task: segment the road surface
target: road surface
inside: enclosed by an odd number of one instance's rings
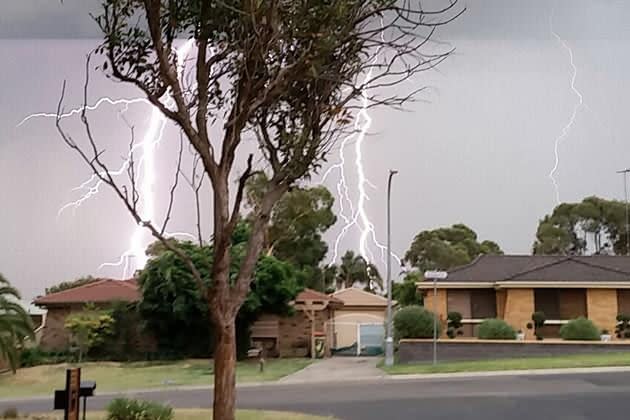
[[[630,372],[457,378],[443,379],[382,379],[311,384],[275,384],[241,387],[238,391],[238,407],[245,408],[296,411],[324,415],[331,415],[343,420],[405,420],[410,419],[522,420],[568,420],[587,419],[626,420],[630,418]],[[134,397],[171,403],[174,407],[211,407],[211,389],[190,389],[133,393]],[[17,407],[20,412],[45,412],[51,409],[52,399],[29,400],[0,402],[0,411],[7,407]],[[102,409],[113,396],[103,395],[91,398],[88,407],[92,409]]]

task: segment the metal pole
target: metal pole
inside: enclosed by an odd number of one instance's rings
[[[630,223],[628,195],[627,182],[627,177],[630,169],[626,169],[616,172],[623,175],[624,189],[625,211],[625,224],[626,236],[626,255],[630,255]]]
[[[433,331],[433,365],[435,366],[437,363],[437,325],[438,321],[437,304],[437,277],[433,277],[433,284],[434,288],[433,292],[433,316],[434,320]]]
[[[386,329],[385,358],[385,366],[392,366],[394,362],[392,328],[392,292],[391,269],[391,185],[393,176],[398,172],[394,170],[390,170],[389,173],[387,191],[387,280],[387,318]]]

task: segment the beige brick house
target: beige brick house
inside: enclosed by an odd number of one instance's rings
[[[433,281],[420,282],[417,287],[425,293],[425,308],[437,312],[442,323],[446,323],[447,313],[451,311],[461,312],[464,319],[463,336],[476,336],[476,327],[484,318],[502,318],[515,328],[525,333],[527,339],[533,339],[533,331],[526,329],[533,312],[540,311],[545,313],[547,320],[542,335],[552,337],[557,336],[560,326],[572,319],[582,316],[589,318],[601,329],[606,329],[612,334],[617,323],[616,318],[618,314],[630,314],[630,257],[622,256],[531,256],[509,255],[493,256],[488,255],[479,257],[469,264],[450,271],[447,278],[436,283],[437,293],[434,300]]]

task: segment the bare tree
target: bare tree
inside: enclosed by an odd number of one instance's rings
[[[427,45],[437,27],[447,24],[463,12],[454,0],[447,1],[438,10],[426,10],[420,0],[269,0],[217,1],[195,0],[103,0],[101,13],[94,17],[105,37],[97,52],[106,56],[102,69],[115,80],[132,84],[141,90],[150,102],[181,129],[212,188],[212,244],[214,252],[211,288],[189,257],[164,235],[164,228],[142,218],[132,169],[129,186],[123,185],[110,174],[84,111],[82,116],[88,147],[82,147],[64,130],[58,116],[57,127],[65,142],[76,151],[97,176],[114,190],[134,219],[186,263],[207,300],[217,335],[215,355],[214,419],[234,420],[235,400],[235,317],[248,292],[255,265],[263,247],[265,232],[273,206],[296,181],[306,178],[319,168],[336,139],[349,133],[354,109],[379,105],[400,106],[418,91],[413,89],[403,95],[387,93],[387,89],[407,80],[417,73],[434,67],[446,58],[451,51],[425,52]],[[238,274],[230,280],[230,239],[239,218],[246,181],[252,174],[263,171],[268,177],[261,199],[253,211],[251,233]],[[254,155],[249,155],[244,169],[238,172],[236,163],[244,137],[250,135],[257,140],[262,165],[254,165]],[[191,71],[182,71],[176,47],[177,39],[192,39],[196,46]],[[221,138],[212,138],[210,127],[221,125]],[[199,183],[192,183],[198,200]],[[57,114],[62,115],[63,94]],[[84,98],[87,105],[87,79]]]

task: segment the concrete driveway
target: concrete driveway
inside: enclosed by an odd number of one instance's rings
[[[368,379],[376,379],[385,377],[385,373],[376,367],[377,363],[382,359],[375,357],[333,357],[314,361],[314,363],[299,371],[285,377],[280,380],[281,383],[303,383],[326,382],[351,379],[355,380]]]

